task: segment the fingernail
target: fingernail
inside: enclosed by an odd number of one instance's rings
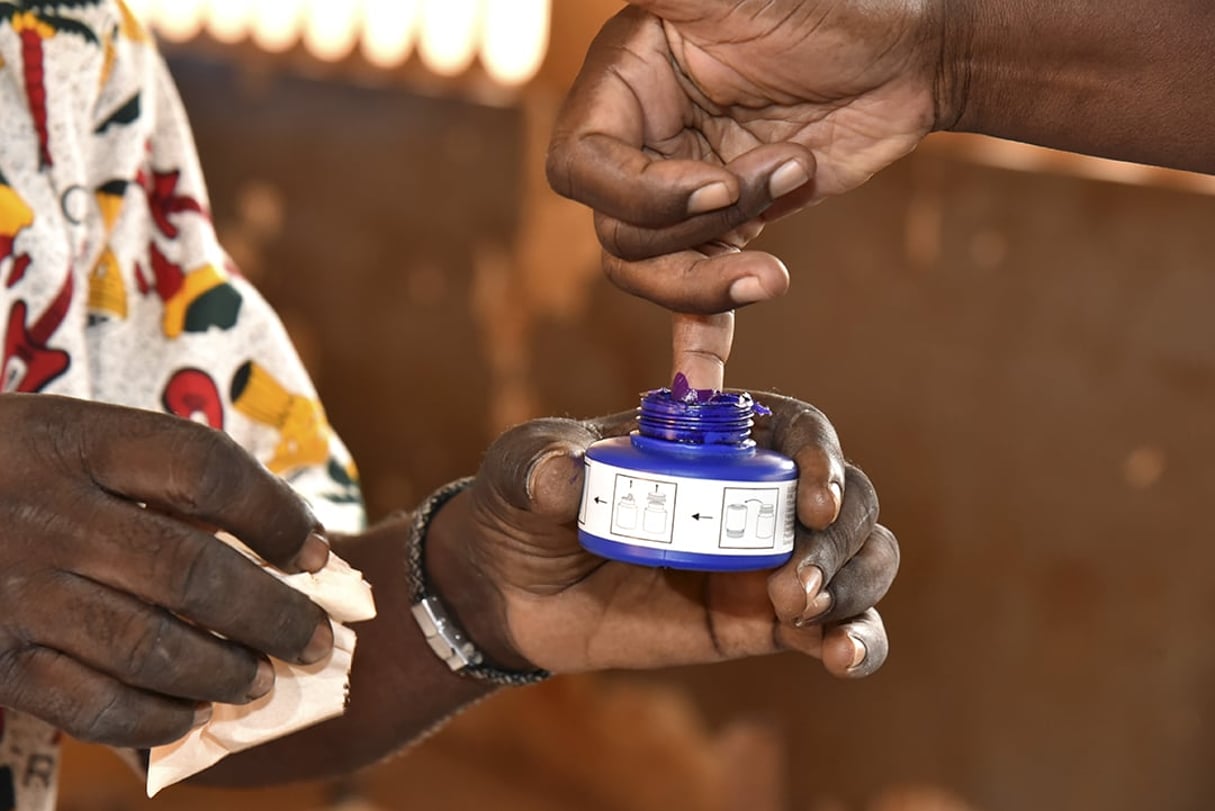
[[[696,190],[689,196],[687,208],[689,214],[697,214],[722,208],[733,202],[733,196],[729,187],[723,182],[718,181],[710,183]]]
[[[857,669],[865,660],[867,656],[867,648],[863,642],[855,636],[849,635],[848,637],[852,644],[853,648],[853,654],[849,670]]]
[[[823,590],[812,599],[808,600],[806,610],[801,619],[807,623],[811,622],[826,614],[830,608],[833,601],[832,595],[829,591]]]
[[[742,305],[761,301],[770,297],[758,278],[753,276],[745,276],[734,281],[729,288],[729,297],[735,304]]]
[[[320,623],[311,638],[300,655],[300,662],[304,664],[312,664],[319,661],[329,654],[332,649],[334,642],[332,627],[327,619]]]
[[[213,705],[210,703],[205,703],[197,706],[195,712],[192,728],[197,728],[206,725],[211,720],[213,713]]]
[[[534,458],[526,474],[525,483],[525,493],[529,501],[534,500],[539,482],[539,475],[545,464],[554,459],[572,456],[570,447],[562,446],[553,448]]]
[[[778,168],[771,176],[769,180],[769,189],[770,195],[774,200],[802,186],[809,181],[809,175],[805,168],[796,160],[789,160]]]
[[[831,520],[833,522],[837,519],[842,506],[842,488],[839,482],[835,481],[831,481],[828,485],[835,507],[834,513]]]
[[[275,681],[275,676],[274,669],[271,663],[265,660],[260,660],[258,664],[256,675],[247,695],[248,699],[254,700],[263,696],[270,692],[274,685]]]
[[[324,568],[328,561],[330,548],[322,530],[317,529],[312,532],[305,541],[296,557],[297,565],[303,570],[309,572],[317,572]]]
[[[798,577],[802,584],[806,598],[806,607],[802,614],[795,623],[799,627],[806,625],[826,611],[831,605],[831,594],[823,589],[823,583],[824,579],[822,570],[817,565],[806,565],[798,570]]]
[[[805,594],[808,606],[813,599],[817,596],[821,588],[823,579],[823,574],[821,570],[818,566],[808,564],[798,569],[797,573]]]

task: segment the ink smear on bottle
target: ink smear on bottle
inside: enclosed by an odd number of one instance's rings
[[[791,557],[796,521],[797,465],[789,458],[759,446],[750,438],[754,415],[768,413],[748,395],[692,389],[684,375],[677,375],[671,387],[647,392],[641,400],[637,430],[627,437],[616,437],[592,444],[585,455],[586,475],[578,525],[582,547],[603,557],[644,565],[708,571],[738,571],[774,568]]]

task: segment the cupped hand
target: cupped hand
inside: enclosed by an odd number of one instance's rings
[[[54,396],[0,394],[0,682],[0,705],[34,715],[80,739],[141,748],[175,740],[209,716],[210,702],[244,703],[271,690],[274,674],[264,655],[299,662],[320,660],[332,646],[332,630],[321,609],[212,536],[215,529],[228,530],[269,562],[289,570],[322,568],[329,552],[307,507],[283,482],[269,473],[224,434],[187,421],[154,413]]]
[[[649,568],[601,559],[580,548],[575,523],[582,486],[584,449],[599,438],[627,433],[635,425],[633,412],[587,423],[557,418],[534,421],[507,432],[490,448],[472,489],[449,502],[436,516],[425,555],[433,585],[491,661],[503,667],[573,672],[612,668],[645,668],[716,661],[794,650],[820,658],[832,674],[849,677],[872,674],[886,659],[888,638],[874,606],[888,590],[898,568],[899,552],[895,536],[877,522],[879,500],[864,473],[844,462],[833,427],[816,408],[785,397],[763,393],[756,398],[774,412],[757,420],[755,439],[792,457],[799,465],[797,542],[791,561],[772,572],[708,573]]]
[[[883,0],[635,0],[600,31],[559,116],[549,150],[547,172],[554,190],[592,207],[609,277],[624,289],[680,312],[713,313],[781,295],[788,286],[788,272],[776,257],[744,249],[767,222],[854,187],[916,146],[935,124],[940,18],[936,3]]]

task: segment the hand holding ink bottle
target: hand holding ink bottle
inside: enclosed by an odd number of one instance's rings
[[[747,394],[693,389],[683,374],[677,374],[671,388],[649,391],[641,400],[637,430],[627,437],[615,437],[591,444],[585,455],[586,474],[578,525],[580,542],[585,549],[606,558],[644,565],[708,571],[745,571],[778,567],[790,559],[795,539],[797,466],[790,458],[757,445],[751,436],[754,415],[768,413]]]

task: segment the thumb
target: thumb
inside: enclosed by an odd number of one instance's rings
[[[478,485],[487,488],[487,493],[499,499],[508,507],[562,521],[573,520],[577,514],[582,486],[584,450],[600,436],[588,425],[570,419],[549,418],[530,421],[507,431],[488,449],[478,477]]]

